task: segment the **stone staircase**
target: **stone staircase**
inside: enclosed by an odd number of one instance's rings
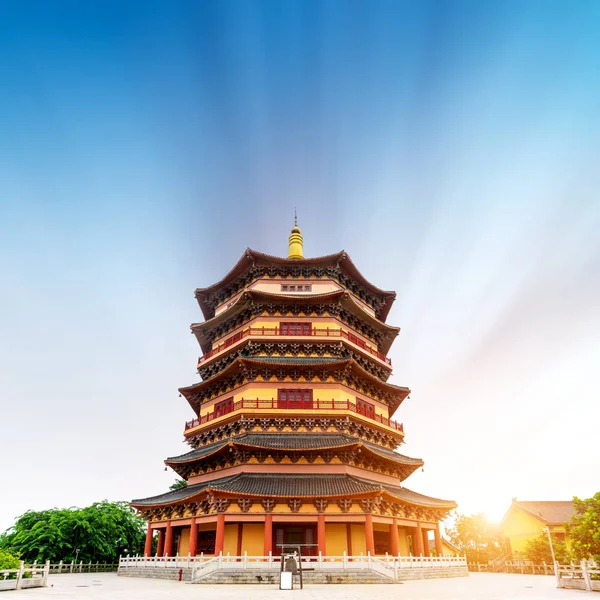
[[[314,571],[307,570],[303,571],[303,584],[359,584],[370,583],[389,584],[398,583],[393,579],[369,569],[353,570],[330,569],[326,570]],[[231,569],[214,570],[192,583],[199,584],[266,584],[279,585],[279,569]],[[299,587],[300,582],[298,574],[294,578],[294,587]]]

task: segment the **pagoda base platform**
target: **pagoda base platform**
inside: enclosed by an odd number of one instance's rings
[[[402,581],[437,578],[444,578],[469,576],[465,557],[364,557],[331,556],[312,559],[303,559],[303,579],[305,584],[397,583]],[[118,575],[122,576],[177,580],[199,584],[279,584],[279,557],[220,556],[208,559],[185,557],[126,557],[120,559]]]

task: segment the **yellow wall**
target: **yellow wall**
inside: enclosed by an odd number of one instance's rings
[[[402,556],[407,556],[410,554],[409,549],[407,535],[405,528],[399,527],[398,529],[399,551]]]
[[[262,556],[264,552],[264,525],[261,523],[244,523],[242,531],[242,555],[245,551],[250,556]]]
[[[228,553],[233,556],[237,556],[237,542],[238,524],[225,524],[224,539],[223,554],[225,557]]]
[[[183,528],[181,535],[181,540],[179,546],[179,556],[185,556],[188,554],[189,550],[190,526]]]
[[[332,523],[325,523],[326,552],[328,556],[341,556],[344,552],[348,553],[347,542],[347,533],[346,524]]]
[[[365,528],[364,524],[351,524],[351,534],[352,554],[355,556],[359,556],[361,553],[366,556],[366,543]]]
[[[448,545],[444,539],[442,539],[442,555],[445,556],[454,556],[458,555],[457,551],[453,548]]]
[[[515,506],[511,505],[501,524],[503,535],[509,539],[511,550],[514,552],[524,553],[527,542],[539,536],[543,531],[546,526],[544,522]]]
[[[313,397],[315,401],[318,399],[326,401],[334,400],[337,401],[344,401],[349,400],[354,403],[357,396],[374,405],[376,414],[388,418],[389,416],[389,407],[366,395],[358,393],[349,389],[341,389],[333,386],[313,387],[314,384],[289,381],[278,385],[268,384],[249,385],[242,390],[229,394],[223,394],[212,400],[201,405],[200,417],[213,412],[215,404],[233,395],[233,401],[236,402],[243,399],[277,400],[278,396],[278,390],[286,387],[294,389],[300,387],[310,386],[313,390]],[[305,413],[317,414],[316,402],[313,409],[307,409]],[[344,414],[340,411],[340,415]]]

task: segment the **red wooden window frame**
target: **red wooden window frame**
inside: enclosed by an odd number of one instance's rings
[[[278,408],[283,409],[313,409],[313,389],[278,389]]]
[[[312,335],[312,322],[280,322],[280,335],[287,336],[308,336]]]
[[[357,412],[362,415],[375,420],[375,406],[369,402],[356,397],[356,404]]]
[[[229,398],[214,404],[214,414],[216,418],[223,416],[233,411],[233,398]]]

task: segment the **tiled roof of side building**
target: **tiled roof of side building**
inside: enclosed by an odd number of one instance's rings
[[[570,520],[575,511],[574,505],[573,501],[523,501],[513,500],[513,504],[533,515],[535,517],[544,521],[550,525],[561,525]]]

